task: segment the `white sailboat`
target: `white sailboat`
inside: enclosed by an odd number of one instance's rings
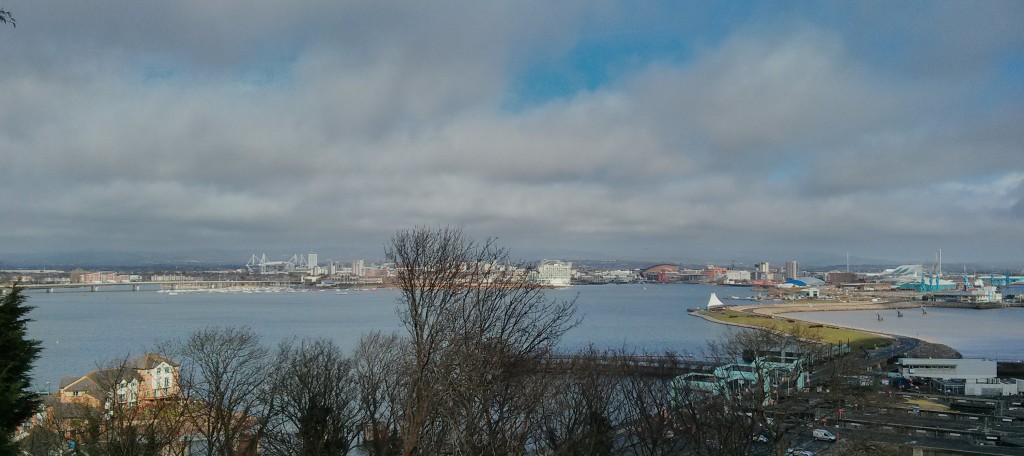
[[[710,310],[724,307],[724,303],[717,297],[716,293],[712,292],[710,296],[707,306],[707,310]]]

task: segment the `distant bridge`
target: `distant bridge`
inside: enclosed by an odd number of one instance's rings
[[[197,281],[147,281],[112,283],[73,283],[51,284],[30,284],[18,285],[19,288],[26,290],[44,290],[51,293],[59,289],[88,288],[91,292],[103,291],[124,290],[129,288],[133,291],[140,291],[143,286],[159,286],[163,289],[178,290],[205,290],[225,288],[240,286],[261,287],[285,287],[298,284],[301,282],[288,280],[199,280]],[[12,288],[12,284],[5,284],[0,287],[0,294],[5,294]]]

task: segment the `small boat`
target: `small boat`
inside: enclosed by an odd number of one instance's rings
[[[903,316],[902,312],[898,309],[897,310],[898,314],[898,318],[902,318]]]
[[[879,312],[876,312],[876,315],[877,321],[883,321],[883,318]]]
[[[724,303],[717,297],[716,293],[712,292],[710,296],[707,306],[707,310],[711,310],[725,307],[724,306]]]
[[[927,314],[927,312],[923,306],[921,306],[922,314]]]

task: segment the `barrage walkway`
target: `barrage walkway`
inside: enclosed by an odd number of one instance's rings
[[[51,293],[59,289],[86,288],[93,292],[104,291],[124,291],[129,289],[133,291],[139,291],[146,286],[158,286],[162,289],[177,290],[208,290],[241,286],[250,287],[287,287],[299,284],[301,282],[286,280],[222,280],[214,281],[201,280],[199,281],[148,281],[113,283],[77,283],[55,284],[32,284],[18,285],[22,290],[44,290]],[[0,286],[0,294],[6,294],[11,288],[11,284]]]

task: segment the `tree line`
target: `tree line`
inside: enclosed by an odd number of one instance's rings
[[[638,364],[630,353],[582,349],[555,365],[551,361],[562,335],[579,323],[575,300],[548,300],[543,289],[528,284],[511,262],[507,251],[491,239],[478,242],[454,227],[410,229],[398,232],[385,249],[386,258],[396,264],[401,292],[397,308],[405,331],[397,334],[368,333],[349,354],[329,339],[285,340],[272,350],[248,327],[209,327],[158,345],[157,350],[180,364],[177,379],[180,389],[174,397],[151,401],[145,406],[117,399],[118,388],[131,375],[127,358],[107,364],[108,383],[100,387],[112,396],[99,407],[51,407],[20,441],[21,449],[29,454],[69,454],[69,438],[77,454],[102,455],[346,455],[358,446],[369,455],[565,455],[784,454],[795,433],[825,409],[845,406],[847,401],[868,400],[868,392],[845,386],[842,377],[853,368],[850,356],[814,373],[838,393],[813,404],[767,370],[755,369],[737,381],[696,377],[687,382]],[[769,331],[747,330],[709,344],[708,353],[722,359],[749,359],[786,350],[810,351],[816,348],[804,340]],[[679,361],[672,353],[651,360],[673,365]],[[811,366],[800,366],[789,375],[810,374]]]

